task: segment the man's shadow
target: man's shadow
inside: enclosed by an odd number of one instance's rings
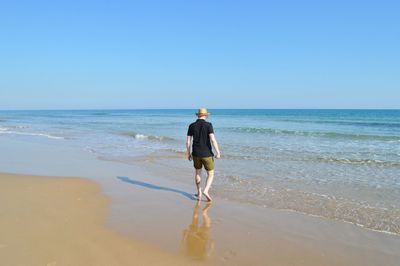
[[[195,260],[201,261],[211,256],[214,249],[214,242],[210,236],[211,220],[208,214],[208,210],[211,206],[211,202],[207,203],[205,207],[200,210],[200,202],[198,201],[195,205],[193,211],[191,224],[183,231],[183,236],[181,246],[184,253],[189,257]],[[202,225],[199,224],[199,212],[201,212],[202,220]]]
[[[184,191],[172,188],[160,186],[153,184],[137,180],[132,179],[132,178],[121,176],[117,176],[118,179],[124,182],[140,186],[151,189],[167,191],[176,193],[180,194],[185,197],[191,200],[197,200],[197,199],[194,195]]]

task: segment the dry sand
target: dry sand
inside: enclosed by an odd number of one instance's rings
[[[4,174],[0,174],[0,265],[156,265],[187,265],[188,262],[164,251],[116,234],[105,227],[104,222],[107,211],[109,200],[101,194],[100,186],[92,181],[76,178],[58,178]]]

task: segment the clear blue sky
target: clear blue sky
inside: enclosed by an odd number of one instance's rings
[[[3,1],[0,5],[0,109],[126,108],[195,108],[199,106],[214,108],[400,108],[400,1],[250,1],[203,1],[72,1],[37,1]]]

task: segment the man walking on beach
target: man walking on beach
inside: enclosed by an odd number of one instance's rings
[[[196,114],[198,118],[194,123],[190,124],[188,130],[186,144],[188,161],[194,161],[195,175],[195,181],[198,194],[198,199],[200,201],[203,193],[209,202],[213,199],[209,196],[209,190],[213,181],[214,175],[214,154],[212,150],[213,146],[216,152],[215,158],[220,159],[220,153],[217,141],[215,137],[212,124],[206,121],[206,120],[210,114],[205,108],[200,108]],[[203,165],[207,172],[207,178],[206,185],[203,192],[201,190],[201,172]],[[192,153],[191,150],[191,145],[192,147]]]

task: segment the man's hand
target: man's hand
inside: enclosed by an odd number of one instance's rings
[[[211,143],[214,148],[216,153],[215,157],[216,159],[220,159],[221,157],[220,152],[217,141],[214,134],[212,133],[210,134],[209,135],[211,142]]]
[[[187,159],[190,161],[192,161],[191,148],[192,136],[187,136],[186,143],[186,149]]]

